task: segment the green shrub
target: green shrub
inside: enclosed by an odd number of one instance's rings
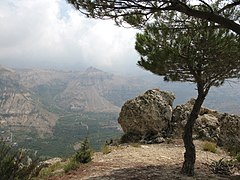
[[[86,137],[85,140],[81,143],[81,147],[80,148],[76,153],[74,157],[77,162],[82,163],[87,163],[91,161],[92,157],[91,157],[92,155],[88,140]]]
[[[240,150],[234,147],[225,147],[225,149],[229,154],[231,156],[237,156],[237,155],[239,151]]]
[[[102,152],[103,154],[107,154],[111,153],[111,147],[110,149],[109,145],[105,144],[102,148]]]
[[[29,179],[34,176],[36,176],[39,171],[37,170],[38,160],[37,158],[34,159],[29,157],[25,150],[20,149],[18,150],[14,149],[0,140],[0,179],[3,180],[7,180],[20,179],[22,180]]]
[[[211,142],[207,141],[204,141],[203,144],[203,149],[204,151],[208,151],[214,153],[218,152],[217,151],[217,147],[216,143]]]

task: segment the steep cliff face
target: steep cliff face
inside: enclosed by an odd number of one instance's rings
[[[32,129],[32,128],[36,130],[41,137],[43,137],[47,135],[52,134],[52,129],[57,121],[57,116],[52,113],[48,112],[38,100],[31,91],[28,90],[17,82],[18,76],[14,71],[1,67],[0,70],[1,77],[0,78],[0,120],[1,128],[10,128],[11,131],[23,129],[28,130]]]
[[[57,94],[56,100],[59,105],[63,108],[70,110],[77,111],[100,112],[117,112],[119,108],[115,106],[104,98],[101,94],[104,88],[104,82],[109,80],[110,77],[109,74],[103,72],[93,68],[89,68],[83,73],[76,73],[74,77],[70,80],[65,90],[58,95]]]
[[[135,89],[133,82],[132,84],[125,79],[121,77],[90,67],[85,72],[76,74],[74,78],[69,82],[65,90],[56,97],[56,101],[63,107],[67,108],[71,110],[79,110],[91,112],[119,112],[121,104],[126,100],[130,92],[130,97],[135,94],[135,90],[139,92],[139,89]],[[126,87],[131,86],[131,89]],[[131,94],[131,90],[134,92]]]
[[[14,92],[8,92],[10,91],[6,92],[1,92],[0,95],[1,98],[0,103],[0,121],[1,125],[7,127],[11,127],[11,130],[25,129],[34,128],[38,133],[41,137],[52,134],[52,129],[54,126],[56,122],[57,118],[57,116],[49,112],[45,109],[44,109],[40,103],[36,103],[33,99],[31,94],[27,92],[18,93]]]

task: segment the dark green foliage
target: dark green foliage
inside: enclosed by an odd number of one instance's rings
[[[146,1],[144,0],[133,0],[129,1],[123,0],[103,0],[99,1],[81,0],[66,0],[70,3],[78,10],[82,13],[88,17],[104,19],[109,18],[115,20],[117,25],[123,25],[123,27],[127,23],[134,27],[141,28],[145,26],[148,21],[154,21],[154,18],[157,17],[163,16],[162,21],[165,21],[164,14],[166,14],[170,11],[174,11],[179,15],[184,14],[188,16],[203,19],[229,29],[239,34],[240,34],[239,13],[239,6],[240,2],[236,0],[227,0],[201,1],[179,0],[157,0],[159,1],[151,0]]]
[[[10,180],[19,179],[23,180],[25,179],[29,179],[33,176],[37,175],[37,168],[38,160],[35,158],[34,160],[30,160],[28,155],[27,154],[24,150],[16,150],[9,146],[4,143],[5,142],[0,141],[0,179],[3,180]]]
[[[229,153],[230,156],[236,156],[239,151],[239,149],[234,148],[236,147],[230,146],[224,146],[220,143],[218,144],[221,146],[223,146],[224,150]]]
[[[81,144],[81,145],[80,149],[76,152],[75,157],[76,161],[82,163],[86,163],[90,162],[92,158],[91,157],[91,151],[88,140],[86,137],[85,139]]]
[[[240,61],[240,45],[239,36],[231,33],[225,29],[215,29],[213,24],[207,22],[189,18],[185,16],[180,17],[170,12],[168,17],[166,16],[168,23],[162,23],[160,20],[148,25],[143,33],[138,33],[136,37],[136,43],[135,47],[141,56],[141,60],[137,62],[139,66],[156,74],[164,76],[164,79],[170,81],[188,81],[197,83],[201,81],[205,89],[209,89],[212,86],[218,86],[223,84],[226,79],[231,78],[239,77]],[[180,21],[177,23],[174,21]]]

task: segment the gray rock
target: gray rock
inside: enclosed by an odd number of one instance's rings
[[[213,141],[221,145],[231,149],[240,150],[240,117],[235,115],[226,114],[222,114],[214,110],[209,109],[204,107],[202,107],[199,115],[196,121],[194,128],[193,134],[195,138],[208,140]],[[192,99],[186,103],[187,104],[179,105],[173,110],[172,119],[170,125],[173,130],[173,135],[176,137],[182,137],[183,129],[186,123],[189,116],[195,100]]]
[[[160,134],[164,136],[167,132],[166,131],[171,120],[172,116],[172,107],[173,101],[175,97],[173,93],[161,91],[158,89],[152,89],[154,90],[149,90],[142,95],[128,101],[124,104],[122,108],[119,116],[118,121],[122,128],[125,133],[132,133],[139,134],[143,136],[147,134]]]
[[[226,114],[222,114],[219,118],[220,129],[219,140],[219,144],[228,148],[232,150],[240,151],[240,118],[239,116],[227,114],[225,113]]]
[[[184,125],[185,127],[195,101],[193,98],[185,104],[176,106],[174,110],[172,108],[172,104],[175,97],[172,93],[161,91],[157,89],[146,91],[144,94],[126,102],[122,108],[119,116],[118,121],[126,135],[124,140],[131,141],[139,141],[143,143],[160,143],[165,141],[164,137],[172,136],[181,138],[183,133]],[[213,141],[228,148],[240,151],[240,117],[234,115],[217,113],[219,112],[203,107],[201,109],[193,130],[193,137],[200,139]]]

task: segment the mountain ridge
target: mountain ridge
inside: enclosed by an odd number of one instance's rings
[[[32,126],[29,119],[40,118],[35,122],[42,123],[42,129],[46,129],[47,134],[51,134],[59,116],[70,113],[93,112],[97,113],[106,112],[118,114],[124,102],[144,92],[149,89],[158,88],[161,90],[170,90],[176,94],[175,104],[179,104],[185,102],[197,94],[194,90],[195,86],[191,84],[183,83],[166,83],[162,81],[160,77],[155,76],[141,77],[143,76],[136,77],[122,76],[108,73],[93,67],[89,67],[84,71],[70,71],[47,69],[13,69],[0,66],[0,102],[2,115],[1,120],[8,116],[8,123],[14,117],[12,111],[21,112],[23,107],[29,108],[28,112],[16,123],[24,125],[24,122],[30,122],[26,125]],[[240,95],[239,91],[227,86],[220,88],[214,88],[207,98],[205,106],[221,111],[228,110],[228,112],[239,112],[239,100]],[[40,116],[30,116],[34,112],[39,112]],[[42,130],[37,130],[41,135]],[[9,107],[13,102],[12,109]],[[30,118],[26,118],[28,113]]]

